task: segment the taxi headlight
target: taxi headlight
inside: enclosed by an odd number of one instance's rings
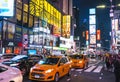
[[[30,72],[32,72],[33,68],[30,68]]]
[[[71,59],[70,63],[74,62],[72,61]]]
[[[82,63],[82,61],[79,61],[79,63]]]
[[[44,72],[46,73],[50,73],[54,70],[53,69],[49,69]]]

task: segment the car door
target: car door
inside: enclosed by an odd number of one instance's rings
[[[68,59],[69,58],[64,57],[63,60],[64,58],[64,74],[65,76],[68,72],[70,68],[70,63]]]
[[[61,58],[59,63],[58,66],[59,75],[60,77],[64,75],[64,62],[65,62],[63,58]]]

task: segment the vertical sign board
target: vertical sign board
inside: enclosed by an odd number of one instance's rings
[[[14,15],[14,0],[0,0],[0,17],[10,17]]]
[[[97,40],[100,40],[100,30],[97,30]]]
[[[119,30],[117,31],[116,32],[116,46],[120,46],[120,30]]]

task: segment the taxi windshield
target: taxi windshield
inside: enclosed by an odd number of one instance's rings
[[[58,63],[59,59],[60,58],[46,58],[44,59],[39,61],[38,64],[42,64],[41,65],[45,64],[50,65],[54,65]]]
[[[83,55],[71,55],[70,58],[75,59],[83,59]]]

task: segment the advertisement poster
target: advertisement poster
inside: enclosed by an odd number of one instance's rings
[[[96,44],[96,35],[90,35],[90,44]]]
[[[14,38],[15,28],[15,24],[11,23],[8,22],[8,33],[7,31],[8,35],[7,33],[8,39],[13,39]]]
[[[90,15],[89,18],[89,24],[96,24],[96,16],[94,15]]]
[[[62,37],[64,37],[69,38],[70,36],[70,28],[71,24],[70,26],[71,17],[68,15],[64,16],[63,15],[63,20],[62,33]]]
[[[5,21],[3,21],[3,39],[6,39],[6,34],[7,26],[7,22]]]
[[[96,34],[96,25],[90,25],[89,31],[90,29],[90,34]]]
[[[0,0],[0,16],[9,16],[7,17],[12,16],[13,16],[14,12],[14,0]]]

